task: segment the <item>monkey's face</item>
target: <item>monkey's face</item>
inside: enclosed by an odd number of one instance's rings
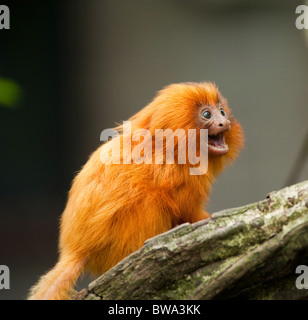
[[[202,105],[199,110],[198,120],[201,124],[201,127],[208,129],[208,150],[209,154],[216,156],[220,156],[225,154],[230,150],[225,140],[225,135],[231,128],[231,123],[228,116],[227,112],[228,112],[227,108],[224,108],[222,104],[218,103],[217,105]]]
[[[243,146],[243,134],[241,126],[238,122],[232,115],[226,100],[220,93],[214,84],[205,82],[199,83],[188,82],[186,83],[172,84],[161,90],[154,100],[134,118],[139,121],[137,127],[146,128],[154,135],[156,129],[170,129],[174,132],[179,129],[189,130],[190,129],[197,129],[197,154],[200,150],[200,146],[198,141],[200,141],[200,129],[208,129],[208,155],[216,160],[223,158],[231,160],[235,159],[238,153]]]

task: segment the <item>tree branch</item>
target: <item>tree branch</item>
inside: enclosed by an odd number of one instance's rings
[[[246,298],[257,299],[308,299],[308,290],[300,290],[295,287],[295,280],[299,275],[294,273],[297,265],[308,265],[308,181],[278,191],[270,193],[265,200],[238,208],[230,209],[213,214],[212,218],[192,224],[186,223],[146,241],[143,247],[126,258],[96,280],[78,294],[77,299],[214,299]]]

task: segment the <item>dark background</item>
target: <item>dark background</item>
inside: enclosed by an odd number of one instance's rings
[[[11,290],[0,290],[0,299],[25,299],[28,290],[41,275],[55,264],[57,257],[58,220],[64,208],[71,180],[93,151],[100,145],[100,132],[129,117],[149,102],[157,90],[170,83],[188,81],[214,81],[228,100],[234,114],[241,121],[246,137],[246,146],[238,161],[221,176],[215,184],[208,210],[212,212],[260,200],[269,192],[285,186],[299,156],[308,128],[308,89],[307,31],[295,28],[295,7],[303,2],[291,0],[278,1],[204,0],[102,0],[22,1],[1,1],[10,8],[11,30],[0,30],[0,78],[13,80],[18,88],[18,101],[10,105],[0,105],[0,265],[7,265],[10,269]],[[308,178],[308,166],[306,162],[293,182],[301,181]]]

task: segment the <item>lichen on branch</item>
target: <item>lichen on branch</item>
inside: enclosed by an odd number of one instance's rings
[[[192,224],[186,223],[146,241],[143,247],[124,259],[114,267],[94,281],[77,295],[78,299],[188,299],[229,299],[233,298],[252,299],[303,299],[308,298],[308,290],[300,290],[295,287],[296,274],[295,269],[297,265],[308,265],[308,180],[281,190],[270,193],[265,200],[240,207],[215,213],[209,219]]]

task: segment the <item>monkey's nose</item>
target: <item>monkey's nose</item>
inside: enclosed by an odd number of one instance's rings
[[[225,128],[229,127],[230,123],[230,121],[226,119],[222,120],[224,121],[219,122],[218,126],[221,127],[227,127]]]

